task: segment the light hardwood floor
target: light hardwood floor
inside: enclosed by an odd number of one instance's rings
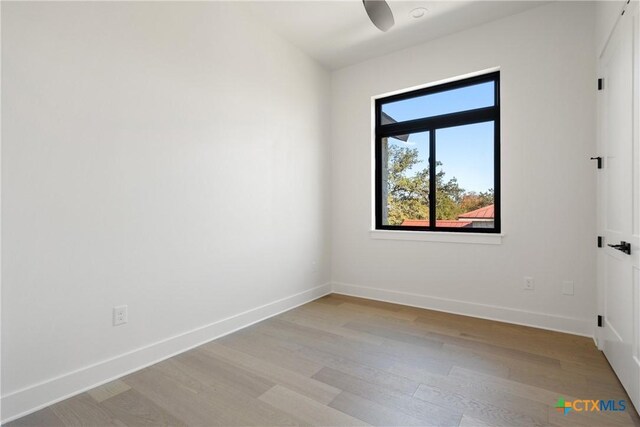
[[[611,426],[640,425],[628,398],[605,359],[588,338],[502,323],[338,295],[330,295],[42,410],[13,422],[7,426],[111,426],[166,425],[214,426],[264,425],[493,426]],[[571,412],[565,416],[553,407],[560,397],[567,399],[626,399],[628,410],[623,412]]]

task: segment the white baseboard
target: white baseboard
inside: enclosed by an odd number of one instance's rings
[[[3,418],[1,423],[8,422],[85,391],[146,367],[253,324],[331,293],[331,284],[327,283],[308,290],[255,308],[152,344],[51,379],[2,396],[0,402]]]
[[[334,282],[332,287],[334,293],[400,304],[415,307],[468,316],[527,326],[589,337],[593,337],[594,328],[591,321],[587,319],[581,319],[491,305],[403,292],[394,291],[343,283]]]

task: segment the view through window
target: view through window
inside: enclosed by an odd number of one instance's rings
[[[376,100],[376,229],[435,231],[487,232],[500,232],[499,151],[499,73],[495,72]]]

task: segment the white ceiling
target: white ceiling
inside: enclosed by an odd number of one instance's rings
[[[541,5],[547,1],[420,1],[388,0],[397,24],[386,33],[381,32],[370,21],[365,11],[361,0],[315,1],[296,0],[298,1],[248,1],[242,3],[248,12],[256,16],[329,69],[338,69],[370,58],[388,53],[504,17]],[[427,12],[420,20],[410,16],[410,11],[417,7],[427,8]]]

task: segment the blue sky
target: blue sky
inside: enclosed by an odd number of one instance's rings
[[[460,186],[466,190],[480,192],[493,188],[493,137],[494,128],[493,121],[475,124],[442,129],[436,131],[436,159],[443,163],[442,168],[446,172],[445,179],[456,177]],[[382,110],[398,121],[401,121],[493,105],[493,82],[473,86],[384,105]],[[428,167],[429,143],[429,132],[422,132],[410,135],[407,142],[391,138],[390,144],[418,149],[420,163],[413,170],[421,170]]]
[[[384,104],[381,110],[399,122],[419,118],[427,117],[455,112],[491,106],[494,104],[494,82],[489,82],[475,85],[405,100]]]

